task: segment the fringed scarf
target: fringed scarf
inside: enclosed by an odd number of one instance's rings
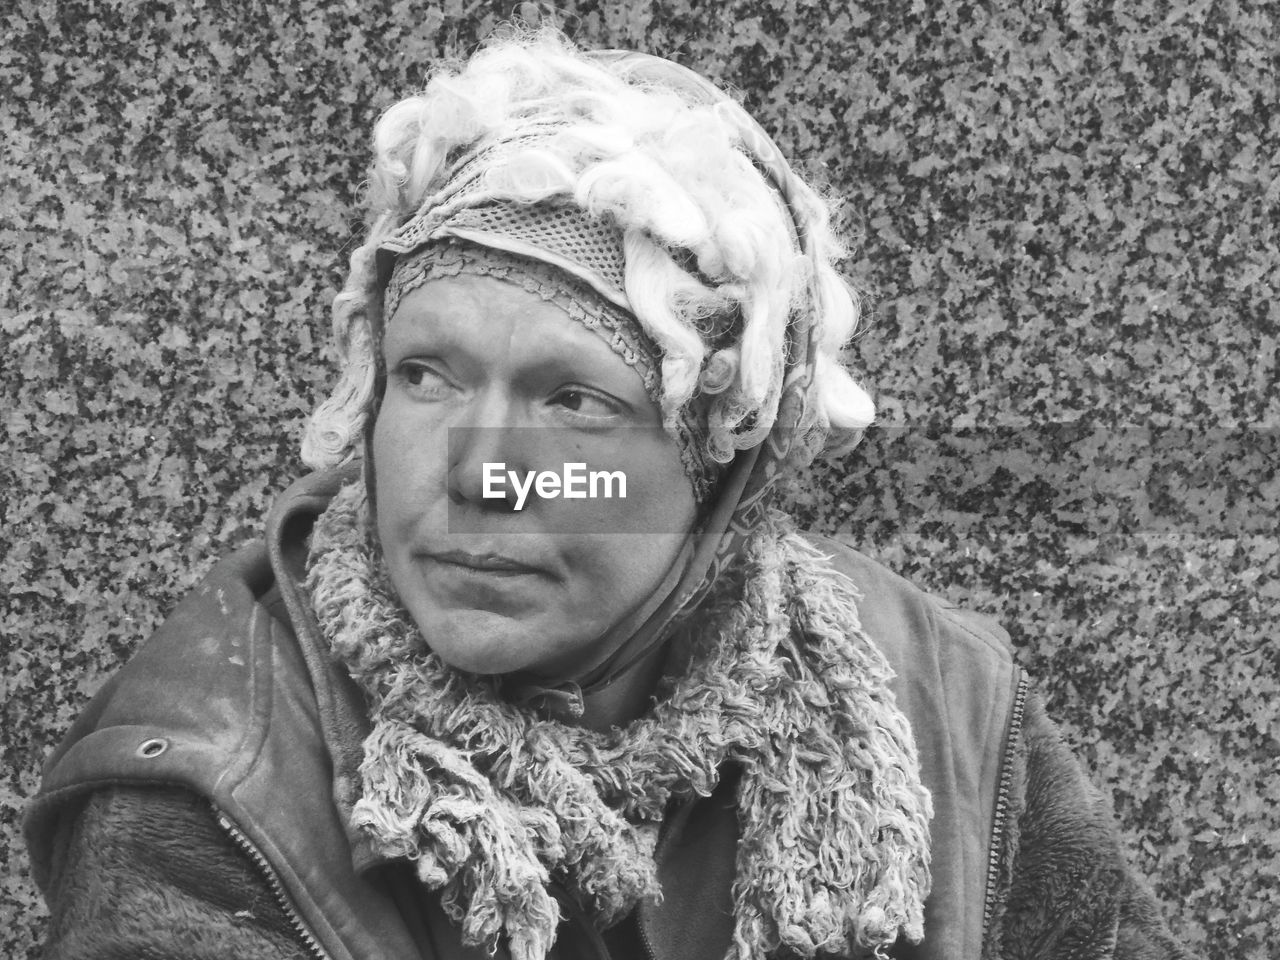
[[[496,679],[455,672],[434,655],[395,596],[371,534],[363,486],[346,487],[316,524],[311,547],[308,583],[319,622],[333,652],[371,699],[372,731],[364,744],[363,791],[352,821],[386,857],[411,859],[423,884],[442,893],[442,902],[469,944],[493,947],[504,935],[514,960],[544,960],[554,940],[559,910],[547,885],[558,882],[604,929],[627,916],[640,900],[660,897],[652,848],[667,805],[712,793],[725,763],[741,765],[732,959],[759,960],[783,948],[803,957],[885,950],[902,933],[916,942],[923,936],[923,906],[929,887],[928,824],[931,814],[908,721],[892,700],[888,663],[860,629],[853,585],[775,512],[749,540],[731,587],[717,590],[700,607],[685,671],[665,686],[651,712],[620,729],[598,732],[539,718],[501,699]]]

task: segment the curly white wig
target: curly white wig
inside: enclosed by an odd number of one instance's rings
[[[793,173],[772,142],[738,104],[689,71],[652,56],[583,53],[555,31],[544,30],[491,43],[462,64],[439,68],[423,91],[392,106],[375,125],[370,183],[371,225],[365,242],[353,253],[348,281],[334,302],[333,329],[342,368],[337,388],[314,412],[303,443],[302,457],[313,468],[331,467],[360,455],[366,426],[376,401],[383,290],[375,254],[390,236],[439,201],[462,158],[474,158],[485,143],[502,143],[480,174],[486,201],[569,205],[617,227],[623,236],[627,306],[661,353],[661,407],[669,428],[682,408],[696,398],[704,405],[711,458],[723,464],[767,435],[777,415],[791,317],[816,325],[818,352],[805,429],[826,432],[828,452],[850,449],[874,416],[873,403],[839,363],[838,352],[858,321],[857,301],[832,264],[843,250],[831,230],[825,202]]]

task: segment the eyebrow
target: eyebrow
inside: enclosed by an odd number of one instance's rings
[[[539,337],[535,344],[536,348],[549,344],[543,357],[531,357],[522,350],[516,372],[517,379],[525,379],[524,373],[535,374],[549,369],[556,376],[603,378],[609,383],[597,383],[597,388],[616,394],[627,391],[617,399],[627,401],[629,407],[642,398],[647,404],[650,399],[638,370],[613,349],[606,340],[592,329],[582,326],[583,338]],[[419,347],[442,354],[455,350],[468,357],[484,359],[489,355],[484,338],[475,333],[473,327],[447,325],[437,322],[446,315],[427,306],[410,320],[389,323],[383,337],[384,354],[388,340],[396,339],[409,351]],[[585,356],[580,344],[593,343],[593,355]],[[635,383],[628,377],[623,381],[623,368],[635,376]],[[612,358],[623,366],[613,367]]]

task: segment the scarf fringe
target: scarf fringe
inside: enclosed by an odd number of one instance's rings
[[[855,587],[777,513],[750,539],[738,577],[701,607],[684,674],[670,682],[654,711],[624,727],[600,733],[530,716],[500,698],[495,681],[454,671],[436,657],[396,599],[369,534],[363,487],[355,483],[341,491],[314,529],[308,578],[314,609],[332,651],[371,698],[373,730],[364,746],[363,791],[352,821],[385,856],[414,860],[422,883],[437,890],[468,944],[492,947],[505,935],[514,960],[544,960],[554,941],[559,909],[547,886],[556,881],[606,928],[660,894],[653,855],[658,827],[670,802],[711,794],[727,761],[742,765],[732,960],[760,960],[783,948],[799,956],[887,949],[901,933],[917,942],[923,935],[923,905],[929,889],[928,823],[932,812],[908,722],[892,700],[889,665],[860,629]]]

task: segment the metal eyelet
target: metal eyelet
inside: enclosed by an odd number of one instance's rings
[[[170,746],[169,740],[164,738],[150,738],[141,742],[136,751],[136,756],[146,759],[151,759],[159,756],[165,752]]]

